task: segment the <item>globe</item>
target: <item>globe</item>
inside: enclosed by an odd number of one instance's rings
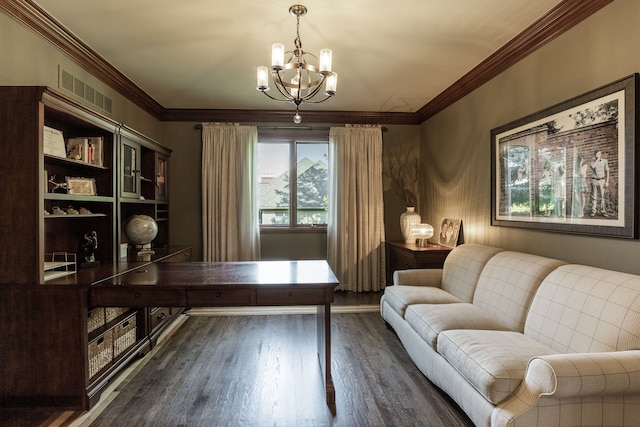
[[[133,215],[128,219],[124,229],[125,234],[131,242],[143,247],[150,247],[150,244],[157,235],[158,231],[158,226],[155,220],[151,217],[147,215]]]

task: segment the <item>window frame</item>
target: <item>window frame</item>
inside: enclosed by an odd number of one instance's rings
[[[297,188],[298,184],[297,175],[297,154],[298,144],[329,144],[329,138],[328,131],[320,132],[307,130],[308,135],[301,136],[299,132],[293,133],[282,132],[268,133],[263,133],[259,131],[258,140],[258,144],[289,144],[289,150],[289,224],[285,225],[270,225],[260,224],[260,232],[267,234],[276,234],[280,232],[295,233],[326,233],[327,228],[327,224],[297,224]],[[291,177],[296,177],[296,179],[291,179]]]

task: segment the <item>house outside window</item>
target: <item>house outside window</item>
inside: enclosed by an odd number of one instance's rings
[[[260,227],[274,227],[303,229],[318,228],[326,228],[328,211],[328,179],[329,175],[328,162],[328,142],[324,140],[277,139],[272,138],[267,141],[258,140],[259,207]]]

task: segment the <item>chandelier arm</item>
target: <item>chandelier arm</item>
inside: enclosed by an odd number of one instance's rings
[[[330,95],[326,95],[325,98],[318,100],[304,100],[305,103],[314,104],[318,104],[323,102],[327,100],[333,96]]]
[[[271,99],[277,101],[277,102],[290,103],[294,103],[294,101],[289,99],[280,99],[272,96],[265,91],[261,91],[262,93]]]
[[[276,88],[285,99],[289,102],[293,102],[295,98],[285,89],[285,87],[284,83],[280,74],[280,72],[272,72],[273,81]]]
[[[301,99],[303,99],[306,101],[309,99],[314,97],[320,90],[325,80],[325,76],[322,76],[322,77],[319,83],[315,86],[311,92]],[[310,89],[311,87],[307,88]]]

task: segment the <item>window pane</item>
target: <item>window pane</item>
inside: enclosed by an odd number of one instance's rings
[[[328,194],[328,143],[297,143],[297,197],[296,202],[297,210],[296,214],[297,218],[297,224],[327,224]]]
[[[290,189],[289,182],[290,144],[286,143],[260,143],[258,146],[258,170],[260,182],[259,186],[260,196],[259,206],[260,212],[260,225],[289,225],[289,193]]]

